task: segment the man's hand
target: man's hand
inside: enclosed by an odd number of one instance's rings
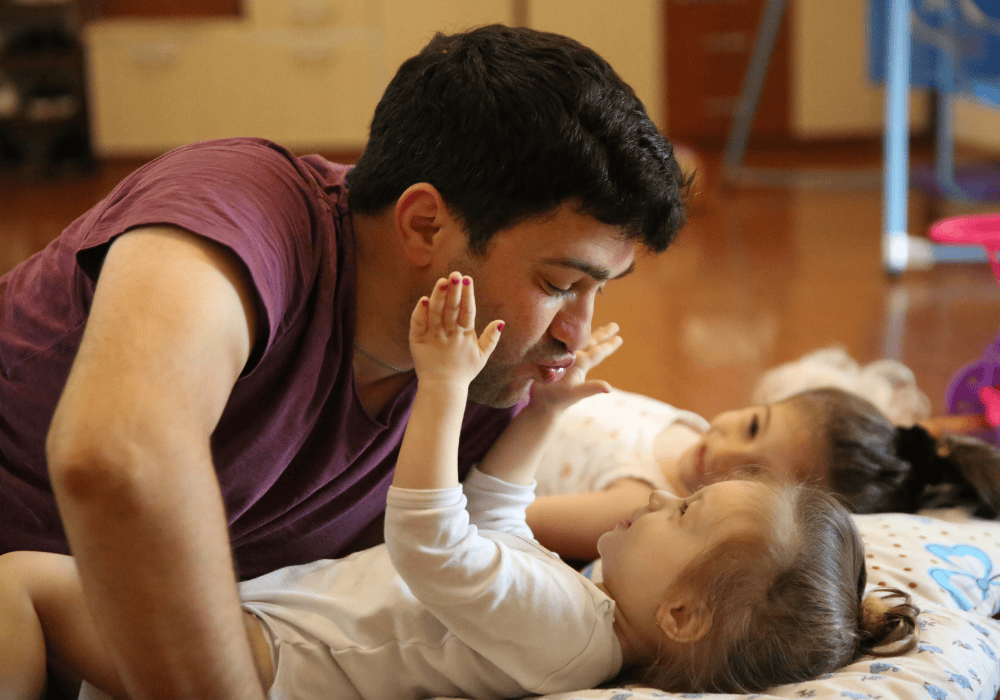
[[[623,339],[618,335],[619,327],[617,323],[610,323],[595,330],[587,346],[576,353],[576,361],[561,380],[552,384],[544,384],[534,383],[531,390],[530,403],[532,407],[553,410],[560,410],[586,397],[609,392],[611,387],[607,382],[600,380],[586,380],[586,374],[617,350],[623,344]]]

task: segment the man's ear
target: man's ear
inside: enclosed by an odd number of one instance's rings
[[[675,642],[685,644],[698,641],[711,629],[713,618],[712,611],[703,601],[693,595],[677,594],[662,603],[657,610],[656,616],[657,624],[668,638]]]
[[[464,231],[450,211],[437,189],[429,183],[417,183],[407,188],[397,201],[395,209],[395,227],[407,259],[417,267],[426,267],[432,263],[437,253],[444,247],[452,248],[455,244],[451,239],[460,233],[463,240],[462,247],[464,247]]]

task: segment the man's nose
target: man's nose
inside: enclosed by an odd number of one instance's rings
[[[550,335],[563,344],[570,353],[574,353],[586,346],[590,339],[594,298],[592,294],[584,294],[570,300],[559,310],[550,327]]]

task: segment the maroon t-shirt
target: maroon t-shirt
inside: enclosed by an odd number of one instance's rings
[[[243,261],[252,279],[258,312],[257,335],[249,363],[237,381],[212,438],[212,452],[226,506],[232,544],[241,578],[253,577],[282,566],[336,556],[381,512],[416,388],[414,379],[373,418],[360,406],[352,365],[355,318],[355,246],[344,181],[348,168],[314,156],[298,157],[268,141],[247,138],[198,143],[172,151],[132,173],[106,198],[72,224],[46,248],[0,279],[0,552],[21,549],[68,552],[51,489],[44,454],[46,432],[81,338],[104,253],[113,238],[134,227],[159,224],[177,225],[228,247]],[[468,404],[459,454],[462,472],[483,455],[515,412]]]

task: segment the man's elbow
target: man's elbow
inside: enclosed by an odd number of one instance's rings
[[[81,428],[70,432],[63,430],[50,430],[46,444],[46,454],[49,476],[56,499],[62,506],[70,502],[80,505],[92,504],[97,506],[122,508],[137,501],[141,490],[141,470],[137,468],[138,460],[129,456],[130,450],[108,435],[96,430]]]

